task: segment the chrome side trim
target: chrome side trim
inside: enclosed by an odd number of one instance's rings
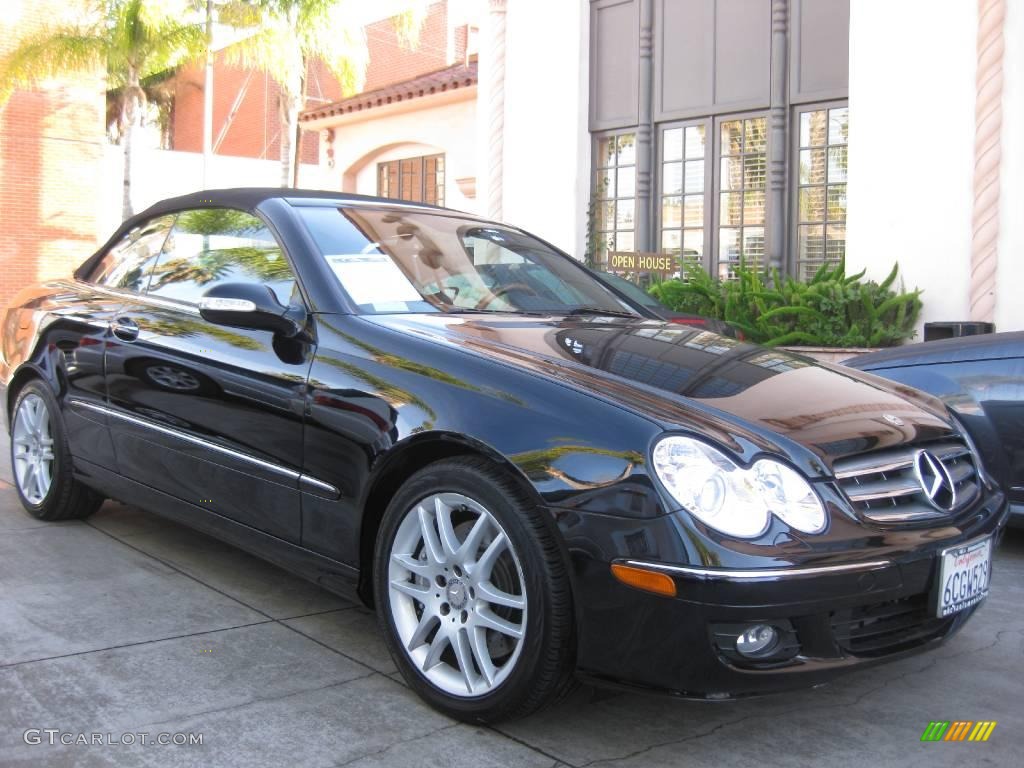
[[[715,580],[747,580],[801,578],[826,574],[877,570],[891,565],[890,561],[884,560],[826,566],[761,569],[721,569],[690,566],[681,566],[633,560],[627,560],[625,564],[636,567],[656,570],[684,577],[697,577]]]
[[[86,409],[173,437],[192,444],[260,467],[298,482],[306,482],[337,496],[339,492],[334,486],[298,472],[219,445],[185,433],[99,405],[71,398],[68,404]]]
[[[304,474],[300,476],[300,489],[302,485],[312,486],[306,492],[319,491],[324,492],[336,499],[340,494],[339,489],[328,483],[319,480],[309,475]]]

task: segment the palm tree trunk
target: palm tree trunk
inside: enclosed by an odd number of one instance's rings
[[[129,95],[125,108],[125,123],[124,134],[122,138],[123,160],[122,220],[126,220],[133,215],[133,210],[131,198],[131,186],[133,127],[134,118],[131,103],[133,99]]]
[[[299,99],[286,88],[282,88],[280,96],[280,112],[281,122],[280,141],[281,187],[289,187],[293,185],[295,154],[294,143],[299,110]]]
[[[133,216],[133,209],[131,193],[135,132],[141,120],[142,114],[141,96],[142,92],[138,78],[132,72],[129,76],[129,84],[125,90],[123,110],[124,132],[122,141],[124,154],[123,173],[123,187],[122,210],[123,220]]]
[[[306,101],[306,74],[308,70],[308,63],[304,54],[302,60],[302,74],[299,82],[298,99],[296,105],[296,115],[293,124],[293,137],[294,145],[292,149],[292,186],[298,189],[301,163],[302,147],[302,131],[298,119],[298,111],[305,107]]]
[[[134,130],[134,110],[131,104],[132,99],[130,97],[127,111],[124,136],[122,140],[123,150],[123,181],[122,214],[123,221],[133,216],[133,209],[131,195],[131,184]]]

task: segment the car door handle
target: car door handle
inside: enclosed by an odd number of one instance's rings
[[[139,334],[139,327],[134,321],[124,318],[116,318],[111,325],[111,330],[114,336],[124,341],[129,342],[136,340]]]

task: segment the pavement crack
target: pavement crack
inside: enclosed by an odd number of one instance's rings
[[[371,677],[377,673],[371,672],[359,676],[313,688],[306,688],[275,696],[253,698],[227,706],[212,708],[208,710],[187,713],[165,720],[133,726],[139,729],[151,729],[165,725],[178,725],[183,721],[188,722],[199,718],[231,711],[254,705],[287,700],[294,697],[317,693],[322,691],[340,687]]]
[[[435,735],[439,733],[459,727],[462,723],[455,722],[434,729],[422,734],[392,742],[376,750],[361,754],[354,757],[341,763],[332,764],[331,768],[343,768],[359,761],[372,758],[386,753],[398,746],[418,741]]]
[[[563,758],[559,758],[555,755],[512,734],[508,733],[493,725],[482,725],[482,727],[495,733],[547,758],[554,760],[553,766],[558,766],[565,765],[571,768],[578,768],[576,765]]]
[[[103,652],[140,646],[193,637],[202,637],[207,635],[275,623],[272,619],[268,619],[233,626],[150,639],[69,653],[14,662],[0,664],[0,670],[40,662],[51,661]]]
[[[272,621],[278,621],[273,616],[218,588],[213,586],[171,562],[146,551],[118,536],[105,530],[86,520],[85,524],[94,530],[114,540],[146,557],[158,562],[177,573],[219,594]]]

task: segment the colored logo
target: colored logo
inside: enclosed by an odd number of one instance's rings
[[[923,742],[952,741],[988,741],[998,721],[931,721],[926,728],[920,739]]]

